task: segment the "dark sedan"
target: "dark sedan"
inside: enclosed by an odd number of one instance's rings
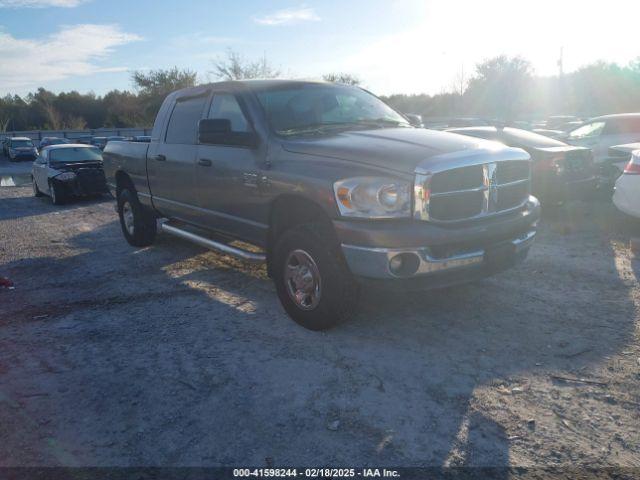
[[[103,168],[102,153],[97,147],[80,144],[62,144],[44,148],[34,163],[32,170],[33,190],[35,196],[49,195],[53,204],[60,204],[72,196],[96,195],[108,192]]]
[[[15,137],[8,139],[6,146],[7,154],[10,161],[15,162],[25,160],[33,160],[38,156],[38,151],[31,139],[26,137]]]
[[[532,193],[543,202],[556,203],[571,199],[588,197],[595,191],[597,183],[592,153],[588,148],[572,146],[557,140],[528,131],[508,127],[502,128],[487,126],[449,129],[449,132],[500,142],[506,146],[521,148],[529,153],[532,159]]]
[[[40,149],[53,145],[64,144],[72,143],[67,139],[65,138],[54,137],[43,137],[39,145]]]

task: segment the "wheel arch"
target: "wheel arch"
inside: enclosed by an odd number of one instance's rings
[[[272,201],[269,213],[269,228],[267,238],[267,270],[270,277],[272,273],[272,256],[273,249],[279,237],[286,231],[296,226],[308,223],[319,223],[325,226],[329,231],[334,232],[331,218],[320,204],[303,196],[292,194],[282,194]]]

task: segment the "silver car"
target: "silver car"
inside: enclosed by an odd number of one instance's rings
[[[72,196],[78,196],[102,194],[108,191],[103,168],[102,153],[97,147],[81,144],[60,144],[44,148],[34,162],[32,169],[32,177],[33,191],[35,196],[49,195],[53,204],[57,205],[63,203]]]
[[[570,144],[589,148],[593,151],[594,162],[598,168],[601,177],[612,184],[619,174],[618,168],[612,168],[609,148],[616,145],[640,142],[640,113],[627,113],[594,117],[569,133],[565,141]]]

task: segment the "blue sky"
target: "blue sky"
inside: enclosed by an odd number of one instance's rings
[[[72,90],[102,94],[113,88],[131,89],[131,71],[138,69],[181,67],[197,71],[201,80],[207,80],[212,60],[223,56],[229,47],[251,60],[264,55],[290,78],[316,78],[327,72],[345,71],[358,75],[375,93],[436,93],[449,90],[460,77],[469,78],[477,61],[503,53],[530,58],[538,74],[555,74],[561,46],[564,50],[566,72],[601,58],[625,64],[640,54],[639,30],[635,23],[640,13],[640,2],[609,0],[605,9],[600,1],[502,0],[469,1],[459,0],[327,0],[320,2],[275,1],[137,0],[0,0],[0,94],[13,93],[24,94],[40,86],[55,91]]]

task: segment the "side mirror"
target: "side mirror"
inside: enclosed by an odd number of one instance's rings
[[[223,118],[215,118],[213,119],[204,119],[199,121],[198,128],[198,141],[200,144],[237,146],[256,148],[258,144],[258,136],[253,132],[233,132],[231,128],[231,120]]]

